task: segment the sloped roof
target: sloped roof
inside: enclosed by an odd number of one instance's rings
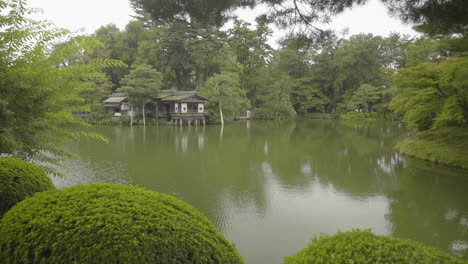
[[[179,91],[173,89],[169,90],[161,90],[157,98],[158,100],[167,102],[168,101],[179,101],[183,100],[189,102],[199,102],[210,101],[209,99],[202,96],[198,95],[197,91]],[[110,97],[102,101],[103,103],[110,104],[116,104],[121,103],[127,99],[126,93],[113,93]]]
[[[172,90],[161,90],[159,94],[158,99],[161,101],[179,101],[183,100],[194,101],[200,102],[198,101],[210,101],[209,99],[202,96],[198,95],[197,91],[179,91],[171,89]]]
[[[170,96],[178,92],[178,91],[174,89],[170,89],[168,90],[161,90],[159,93],[157,98],[160,99]]]
[[[177,94],[163,98],[162,97],[161,101],[193,101],[197,102],[202,101],[210,101],[209,99],[199,95],[194,92],[195,93],[187,94]]]
[[[114,96],[116,97],[110,97],[104,100],[103,103],[120,103],[127,99],[127,97],[123,96],[124,97],[118,96],[120,97]]]
[[[127,94],[125,93],[112,93],[112,95],[108,98],[102,101],[104,103],[120,103],[127,99]]]

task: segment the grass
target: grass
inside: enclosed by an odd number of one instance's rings
[[[464,169],[468,169],[468,127],[463,127],[461,128],[446,128],[421,132],[410,136],[398,144],[397,147],[402,154],[430,161],[455,167],[459,167]]]

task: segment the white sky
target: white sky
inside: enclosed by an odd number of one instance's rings
[[[50,20],[60,27],[68,29],[74,32],[90,34],[103,25],[114,23],[122,30],[131,18],[132,11],[128,0],[82,0],[78,1],[56,0],[28,0],[29,7],[34,7],[43,9],[43,13],[35,18]],[[377,0],[371,0],[364,6],[358,6],[339,15],[334,18],[329,27],[340,31],[348,26],[350,35],[362,33],[371,33],[375,35],[387,36],[392,32],[398,32],[402,34],[418,35],[409,25],[405,25],[396,18],[391,18],[388,14],[386,8]],[[253,22],[258,11],[246,9],[238,11],[237,14],[243,19],[249,22]],[[275,30],[272,43],[284,33]]]

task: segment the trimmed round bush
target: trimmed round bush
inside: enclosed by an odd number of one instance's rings
[[[0,157],[0,218],[13,206],[27,197],[31,196],[35,193],[52,189],[56,189],[51,180],[41,168],[34,164],[18,159],[10,157]]]
[[[154,263],[169,264],[198,263],[208,264],[213,263],[226,264],[244,262],[236,250],[203,214],[192,207],[172,196],[130,186],[106,184],[92,184],[71,187],[39,193],[19,203],[6,214],[0,223],[0,258],[5,264],[22,263],[107,263],[134,264]]]
[[[332,236],[323,235],[319,237],[314,238],[310,244],[293,256],[285,257],[284,264],[342,264],[346,263],[363,264],[444,264],[458,264],[467,263],[460,259],[438,250],[413,241],[390,237],[374,235],[370,230],[354,230],[350,232],[340,232],[336,235]]]

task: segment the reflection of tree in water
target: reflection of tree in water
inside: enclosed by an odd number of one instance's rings
[[[332,184],[336,189],[349,194],[377,194],[382,193],[383,182],[389,181],[386,172],[399,163],[400,159],[394,155],[392,149],[401,132],[394,124],[388,125],[371,126],[357,125],[352,128],[334,120],[315,120],[311,122],[304,122],[297,126],[291,135],[288,142],[271,144],[269,159],[273,165],[273,168],[281,178],[279,179],[283,184],[306,189],[308,185],[304,181],[310,181],[318,179],[321,184],[326,185]],[[382,167],[386,168],[385,172]]]
[[[468,208],[467,197],[468,189],[467,180],[452,174],[449,168],[427,168],[428,164],[424,164],[420,161],[411,161],[413,166],[404,169],[398,167],[398,187],[386,192],[390,200],[390,212],[387,218],[392,223],[392,235],[399,237],[413,239],[455,254],[468,258]],[[424,166],[418,168],[417,164]]]
[[[123,164],[119,171],[122,175],[111,180],[126,180],[149,189],[175,195],[200,210],[224,232],[230,228],[230,215],[246,213],[261,218],[267,216],[271,207],[275,203],[271,199],[279,189],[290,189],[295,193],[309,193],[312,185],[320,184],[323,189],[330,187],[340,194],[344,194],[351,199],[385,194],[390,200],[390,213],[386,216],[393,228],[394,236],[406,237],[447,250],[462,245],[467,241],[467,209],[461,197],[466,191],[466,182],[454,183],[453,177],[437,176],[445,174],[438,172],[416,170],[413,163],[406,164],[393,150],[394,145],[405,131],[394,125],[362,125],[331,120],[306,120],[302,121],[266,122],[255,121],[247,128],[245,122],[225,126],[222,133],[220,126],[193,127],[103,128],[103,133],[110,137],[111,144],[83,142],[69,148],[72,152],[82,156],[85,164],[110,165],[114,172],[117,164]]]
[[[318,122],[301,123],[290,136],[290,141],[285,143],[277,142],[269,144],[269,154],[268,159],[272,164],[275,174],[284,186],[292,185],[296,189],[307,191],[307,187],[314,181],[318,181],[324,187],[331,185],[339,192],[350,195],[349,198],[383,194],[390,199],[390,212],[386,217],[392,227],[391,231],[394,236],[412,239],[454,253],[468,256],[468,208],[466,198],[468,191],[466,180],[457,179],[447,173],[447,169],[437,171],[435,167],[427,170],[417,169],[413,161],[409,164],[393,151],[394,146],[405,130],[397,126],[377,124],[368,126],[360,124],[329,121]],[[282,153],[288,153],[287,158]]]
[[[209,217],[220,229],[227,228],[228,221],[224,219],[230,212],[222,212],[233,207],[239,208],[252,207],[260,217],[268,211],[268,192],[264,176],[259,169],[264,157],[263,149],[258,142],[265,142],[256,136],[257,132],[255,129],[250,130],[240,125],[224,126],[222,134],[220,126],[194,127],[171,127],[147,129],[145,140],[138,136],[133,139],[133,148],[139,150],[126,158],[129,162],[128,170],[135,183],[157,191],[173,194],[196,207]],[[232,204],[226,206],[226,201]]]

